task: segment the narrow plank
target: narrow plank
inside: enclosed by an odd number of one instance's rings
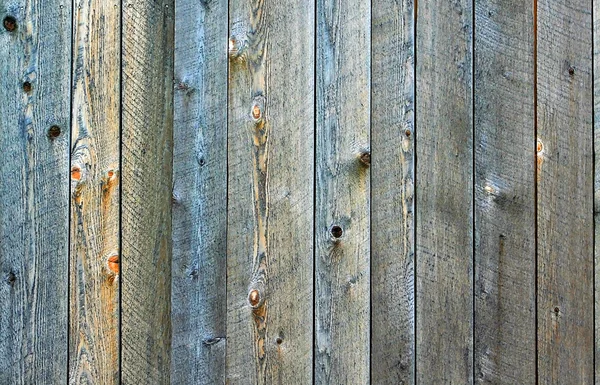
[[[227,69],[228,5],[226,0],[206,2],[182,0],[175,3],[175,54],[174,134],[173,251],[172,278],[172,351],[171,384],[225,384],[226,282],[226,221],[227,217],[225,193],[227,189]]]
[[[454,1],[436,0],[419,3],[417,15],[417,99],[416,147],[417,151],[416,265],[417,273],[416,296],[416,383],[429,384],[468,384],[473,382],[473,161],[473,109],[472,90],[473,2],[469,0]]]
[[[0,106],[0,150],[3,155],[0,165],[0,193],[3,197],[0,212],[0,384],[44,384],[65,383],[67,379],[68,286],[69,181],[70,72],[71,64],[71,5],[58,0],[38,2],[20,0],[0,1],[0,88],[2,95]]]
[[[376,384],[414,384],[414,325],[414,124],[414,5],[412,1],[381,0],[372,4],[372,78],[371,91],[372,119],[371,222],[372,255],[371,288],[371,381]]]
[[[369,383],[370,369],[370,172],[370,94],[371,8],[369,2],[354,0],[344,1],[322,0],[317,3],[317,83],[316,200],[315,223],[315,384],[328,384]]]
[[[120,2],[99,0],[76,0],[73,14],[74,42],[73,93],[72,97],[71,168],[70,281],[69,383],[76,384],[95,382],[106,384],[119,384],[119,216],[120,196],[119,192],[120,128]]]
[[[536,384],[536,347],[535,210],[535,165],[534,161],[535,139],[534,78],[534,18],[533,2],[494,0],[476,1],[475,16],[475,151],[475,348],[475,383]]]
[[[174,12],[173,0],[153,1],[127,0],[123,2],[122,66],[122,285],[122,318],[121,322],[122,360],[122,384],[166,384],[170,382],[171,310],[172,217],[171,213],[173,141],[173,80]]]
[[[227,384],[312,384],[313,296],[314,114],[314,0],[230,0],[228,156],[227,317]]]
[[[593,132],[594,140],[593,144],[594,158],[594,227],[594,264],[595,274],[594,278],[595,318],[595,364],[595,378],[600,380],[600,289],[599,285],[600,281],[600,154],[597,153],[600,151],[600,81],[598,78],[600,74],[600,2],[596,1],[593,4],[593,72],[594,76],[593,80],[593,93],[594,109]]]
[[[537,157],[538,241],[538,369],[539,384],[589,383],[593,381],[594,322],[593,317],[593,234],[592,107],[592,17],[591,2],[586,0],[540,0],[537,4],[537,45],[538,110],[537,121],[538,151]]]

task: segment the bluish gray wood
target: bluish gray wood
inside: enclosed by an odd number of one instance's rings
[[[315,242],[316,246],[315,265],[315,384],[368,384],[370,375],[370,170],[370,91],[371,11],[369,2],[354,0],[341,2],[334,0],[319,0],[317,4],[317,75],[316,93],[317,117]]]
[[[171,384],[225,384],[226,308],[226,239],[227,143],[227,76],[228,4],[226,0],[205,2],[201,1],[182,0],[175,3],[175,64],[173,229],[172,301],[172,346]]]
[[[372,129],[371,240],[372,263],[371,282],[371,347],[371,379],[374,384],[414,384],[414,310],[414,86],[414,6],[412,1],[381,0],[372,2],[372,83],[371,87],[372,103]]]
[[[0,104],[0,150],[2,154],[0,165],[0,192],[2,199],[0,208],[0,384],[57,384],[67,382],[68,284],[69,170],[70,84],[71,52],[71,5],[62,1],[52,0],[41,2],[18,0],[0,1],[0,90],[2,97]],[[58,126],[49,137],[49,128],[54,125]]]
[[[537,7],[537,87],[538,93],[537,120],[538,152],[537,156],[538,248],[538,384],[587,384],[593,381],[594,322],[593,315],[594,298],[593,287],[593,190],[592,113],[592,15],[591,2],[587,0],[538,0]]]
[[[173,129],[173,61],[174,37],[174,0],[153,1],[135,0],[125,0],[123,4],[122,65],[122,263],[122,325],[121,329],[122,355],[121,364],[123,384],[166,384],[170,383],[171,351],[171,307],[172,219],[171,211],[172,191]]]
[[[309,384],[313,383],[313,287],[314,127],[314,0],[230,0],[228,154],[227,319],[227,384]]]
[[[119,190],[120,166],[120,41],[121,37],[120,18],[120,1],[90,0],[76,0],[74,10],[74,55],[72,103],[71,164],[70,283],[69,384],[85,384],[90,383],[119,384],[119,266],[120,248],[119,217],[120,197]]]
[[[473,382],[473,164],[473,101],[472,94],[473,2],[469,0],[452,1],[433,0],[419,3],[417,15],[417,75],[416,102],[417,107],[416,146],[417,150],[416,211],[416,267],[417,271],[416,314],[416,361],[417,384],[469,384]]]
[[[518,385],[535,384],[536,376],[535,219],[535,176],[534,21],[533,2],[497,0],[476,1],[475,56],[475,309],[475,382],[482,384],[511,384]]]

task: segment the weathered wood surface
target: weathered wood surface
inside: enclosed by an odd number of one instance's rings
[[[593,168],[595,173],[594,178],[594,271],[594,291],[595,341],[595,360],[594,364],[595,368],[595,378],[600,380],[600,275],[600,152],[600,78],[600,2],[596,1],[593,4],[593,38],[593,103],[593,136],[594,164]]]
[[[538,325],[538,375],[540,384],[592,383],[594,371],[593,353],[594,345],[593,241],[592,84],[592,29],[591,2],[582,0],[538,0],[537,75],[538,105],[537,110],[537,136],[539,141],[537,151],[538,295],[537,299]]]
[[[370,376],[370,136],[370,89],[371,11],[369,2],[352,0],[348,1],[322,0],[317,2],[316,111],[317,124],[316,131],[315,276],[315,384],[327,384],[368,383]]]
[[[74,34],[74,60],[72,80],[71,181],[70,264],[69,384],[99,383],[106,384],[119,384],[119,288],[120,224],[120,166],[120,5],[118,1],[90,0],[76,0],[74,8],[73,22]]]
[[[263,1],[229,0],[229,38],[228,170],[227,304],[227,382],[233,384],[312,384],[313,340],[313,276],[314,92],[314,0],[269,0]]]
[[[414,6],[412,1],[383,0],[373,3],[371,34],[372,41],[371,126],[372,159],[371,180],[371,256],[372,260],[371,285],[371,380],[373,384],[414,384],[415,368],[414,349],[414,282],[414,113]]]
[[[494,0],[476,1],[475,20],[475,132],[475,319],[474,339],[475,382],[523,385],[536,383],[536,290],[535,209],[535,176],[534,37],[533,2]]]
[[[227,202],[225,198],[227,189],[227,70],[228,4],[226,0],[207,2],[184,0],[175,2],[175,72],[174,117],[173,206],[172,318],[172,349],[171,384],[225,384],[226,311],[226,238]]]
[[[0,384],[44,384],[65,383],[67,379],[68,281],[69,155],[71,40],[71,6],[59,1],[49,0],[42,3],[27,1],[0,1],[0,88],[2,96],[0,103],[0,150],[2,154],[0,165],[0,193],[2,197],[0,214]]]
[[[166,384],[170,382],[171,332],[171,308],[172,216],[173,100],[174,0],[153,1],[127,0],[123,2],[122,68],[122,253],[121,268],[122,312],[121,327],[122,355],[121,364],[123,384]]]
[[[416,59],[417,92],[416,149],[417,153],[416,200],[417,207],[416,230],[416,364],[417,384],[465,384],[473,382],[473,165],[473,111],[472,86],[473,2],[465,0],[453,2],[437,0],[418,3]]]

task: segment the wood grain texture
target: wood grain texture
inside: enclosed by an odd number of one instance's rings
[[[372,270],[371,275],[371,381],[375,384],[414,384],[414,310],[414,86],[414,6],[412,0],[383,0],[372,3],[372,81],[371,88],[372,118],[371,223]]]
[[[122,384],[168,384],[170,380],[171,308],[172,218],[171,214],[173,141],[173,77],[174,11],[173,0],[156,1],[126,0],[123,5],[122,61],[123,65],[122,80],[122,226],[122,378]]]
[[[119,1],[89,0],[76,0],[73,17],[74,39],[74,51],[71,148],[70,295],[69,384],[85,384],[90,383],[119,384],[119,242],[120,206],[119,175],[120,149],[120,5]]]
[[[538,241],[538,368],[540,384],[591,383],[593,379],[594,322],[593,317],[593,226],[592,77],[592,29],[591,2],[582,0],[539,0],[537,9],[538,27],[537,69],[538,113],[537,119],[539,150],[537,157]]]
[[[416,340],[417,384],[468,384],[473,382],[473,141],[472,59],[473,29],[473,2],[465,0],[455,1],[436,0],[419,3],[417,14],[417,103],[416,149],[417,153],[416,267],[417,271],[416,304]]]
[[[354,0],[342,2],[331,0],[319,0],[317,4],[317,68],[316,101],[317,106],[315,248],[315,384],[369,383],[370,369],[370,168],[360,160],[361,152],[370,151],[370,90],[371,10],[368,2]]]
[[[593,57],[593,99],[594,103],[593,108],[594,125],[593,130],[594,169],[595,173],[594,178],[594,262],[595,275],[594,277],[595,319],[595,361],[594,365],[595,369],[595,378],[600,380],[600,272],[600,152],[600,62],[600,2],[596,1],[593,4]]]
[[[479,384],[513,384],[517,385],[536,384],[536,312],[535,205],[535,148],[534,67],[534,18],[533,2],[490,0],[476,1],[475,16],[475,149],[475,274],[475,382]]]
[[[227,73],[228,5],[226,0],[205,2],[182,0],[175,3],[175,64],[173,229],[172,302],[172,351],[171,384],[225,384],[226,308],[226,236],[227,202],[225,198],[227,189]]]
[[[9,0],[0,2],[0,21],[7,16],[13,17],[17,24],[11,33],[0,23],[0,88],[2,95],[0,103],[0,148],[3,155],[0,164],[0,193],[2,197],[0,214],[0,384],[44,384],[65,383],[67,378],[69,182],[70,71],[71,63],[71,6],[55,0],[40,2]],[[54,125],[61,128],[60,136],[50,138],[47,131]],[[25,82],[30,83],[31,89],[26,90]]]
[[[312,384],[313,289],[314,121],[314,1],[310,0],[230,0],[228,157],[227,316],[227,384]]]

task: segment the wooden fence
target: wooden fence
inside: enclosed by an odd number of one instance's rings
[[[596,209],[600,206],[600,167],[595,167],[594,141],[600,145],[600,125],[594,125],[594,115],[600,112],[600,80],[594,84],[594,71],[600,75],[600,22],[600,2],[578,0],[109,0],[0,0],[0,196],[0,384],[421,384],[593,384],[600,375],[598,343],[600,292],[594,285],[600,270],[600,243],[595,236]]]

